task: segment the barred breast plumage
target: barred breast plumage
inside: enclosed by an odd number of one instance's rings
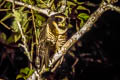
[[[51,57],[51,53],[53,54],[57,52],[62,46],[66,41],[67,37],[66,33],[68,29],[68,26],[66,26],[66,16],[62,14],[55,14],[48,18],[46,25],[46,26],[43,27],[43,29],[40,34],[39,45],[39,55],[38,53],[36,59],[37,57],[39,58],[38,61],[35,61],[40,63],[40,65],[46,64],[45,65],[47,66],[49,63],[49,58]]]

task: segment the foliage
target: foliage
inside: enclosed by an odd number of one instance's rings
[[[2,26],[0,25],[0,27],[6,28],[5,29],[10,31],[9,37],[8,34],[9,33],[1,31],[0,35],[0,39],[1,38],[5,40],[7,44],[11,44],[13,43],[17,44],[17,47],[19,47],[19,44],[23,44],[23,45],[27,44],[27,47],[25,46],[28,51],[29,51],[30,57],[33,57],[33,53],[37,53],[36,52],[37,47],[38,49],[39,37],[41,30],[46,22],[48,18],[48,16],[46,16],[43,14],[31,9],[29,9],[23,6],[18,6],[10,2],[8,2],[2,3],[5,1],[1,0],[0,0],[0,4],[1,3],[5,4],[0,7],[2,9],[8,9],[7,11],[5,10],[4,13],[0,12],[3,16],[0,16],[0,22],[2,25]],[[75,27],[77,30],[81,28],[89,17],[90,11],[89,9],[84,6],[85,2],[81,2],[76,0],[67,0],[67,2],[65,10],[62,14],[65,14],[67,17],[68,21],[67,23],[69,28],[71,28]],[[63,3],[62,4],[62,0],[28,0],[16,0],[18,1],[25,2],[23,3],[39,7],[41,9],[50,9],[50,12],[55,11],[53,12],[58,12],[60,10]],[[34,71],[35,70],[31,70],[27,67],[25,68],[20,70],[20,72],[17,76],[16,79],[23,78],[26,80]],[[18,24],[19,22],[22,28],[23,33],[22,34],[20,30]],[[70,21],[74,20],[76,22],[75,25]],[[26,39],[26,41],[24,43],[23,37],[27,38]],[[15,5],[15,7],[13,10],[13,5]],[[5,23],[8,22],[9,22],[9,24]],[[2,24],[3,22],[4,24],[4,25]]]
[[[93,45],[96,47],[90,46],[88,53],[86,49],[81,50],[81,46],[84,44],[87,48],[89,45],[80,42],[79,42],[72,47],[71,44],[73,45],[85,32],[89,30],[96,21],[101,15],[101,14],[110,9],[117,10],[115,11],[120,12],[120,8],[111,4],[115,3],[119,0],[102,0],[102,3],[101,3],[99,8],[92,14],[89,20],[88,21],[89,16],[91,12],[88,8],[88,6],[92,5],[92,7],[97,7],[96,4],[93,4],[89,2],[83,1],[85,2],[80,2],[80,0],[14,0],[11,2],[12,0],[0,0],[0,69],[5,59],[6,61],[7,57],[9,61],[15,69],[15,66],[17,65],[13,65],[15,61],[14,60],[14,59],[18,60],[15,58],[16,52],[17,54],[17,49],[22,47],[25,50],[22,50],[27,57],[29,61],[28,60],[29,65],[26,66],[28,67],[22,68],[20,69],[19,74],[15,73],[17,75],[16,78],[17,80],[22,79],[26,80],[33,74],[35,74],[38,79],[38,77],[42,78],[42,74],[44,79],[44,75],[45,75],[45,79],[50,80],[52,80],[60,75],[62,75],[63,76],[58,78],[61,80],[62,79],[66,80],[71,79],[71,75],[74,79],[75,73],[80,68],[81,73],[80,74],[83,72],[82,67],[84,67],[84,70],[89,64],[90,63],[99,63],[106,62],[107,60],[103,55],[100,49],[100,47],[102,43],[101,40],[97,42],[93,41]],[[57,23],[53,22],[54,18],[50,19],[50,18],[54,16],[55,18],[54,14],[58,14],[62,21],[64,20],[63,16],[59,15],[58,13],[64,14],[67,18],[67,20],[65,17],[65,23],[62,22],[62,24],[58,22],[59,30],[65,29],[66,25],[68,30],[67,32],[68,32],[67,38],[71,37],[73,34],[72,38],[65,44],[69,43],[68,44],[66,48],[66,45],[62,47],[61,51],[56,51],[56,49],[54,49],[49,53],[63,53],[68,51],[69,54],[64,55],[64,56],[64,60],[63,58],[58,60],[58,56],[59,57],[63,56],[63,55],[59,54],[55,55],[54,57],[50,55],[50,59],[48,58],[49,54],[40,54],[40,52],[44,52],[48,53],[48,48],[50,51],[52,47],[57,48],[56,47],[57,42],[53,47],[49,46],[49,45],[45,46],[44,45],[46,45],[48,40],[47,41],[46,36],[43,35],[46,30],[46,24],[51,26],[47,26],[47,28],[52,26],[57,27]],[[77,67],[76,66],[78,63],[82,64],[82,60],[84,64]],[[42,44],[46,50],[42,50],[41,46]],[[2,73],[7,73],[8,70],[8,66],[7,69]],[[83,26],[87,20],[88,20],[87,25]],[[79,31],[74,35],[73,36],[74,31]],[[99,49],[96,53],[95,51],[96,49]],[[71,49],[69,50],[67,48],[71,47]],[[61,28],[61,25],[65,25],[63,26]],[[59,37],[55,35],[54,37]],[[90,38],[90,42],[91,44],[91,40]],[[88,27],[85,26],[90,26]],[[71,28],[73,29],[68,29]],[[66,33],[65,36],[66,38]],[[41,38],[42,35],[42,40]],[[19,55],[19,50],[18,53]],[[100,53],[100,58],[99,56]],[[95,59],[94,57],[95,54]],[[47,61],[46,59],[47,56]]]
[[[32,39],[33,38],[29,38],[30,36],[28,37],[28,35],[32,35],[33,31],[30,29],[34,28],[29,25],[29,24],[32,19],[31,18],[32,15],[31,15],[31,11],[25,9],[25,7],[22,7],[20,6],[15,8],[17,8],[16,11],[15,9],[13,13],[10,11],[5,12],[7,13],[1,20],[2,22],[14,17],[13,22],[12,20],[12,25],[9,25],[12,27],[10,27],[13,33],[12,34],[7,40],[8,43],[11,43],[20,41],[21,37],[21,35],[19,31],[18,26],[16,22],[17,21],[19,21],[21,23],[22,27],[23,30],[25,34],[28,39]],[[88,18],[90,16],[86,13],[79,13],[80,10],[84,10],[90,12],[89,9],[88,9],[81,5],[85,3],[84,2],[80,2],[76,0],[70,1],[68,0],[67,2],[67,6],[64,14],[70,18],[71,19],[73,18],[68,16],[74,14],[76,14],[76,19],[77,17],[76,21],[77,19],[80,23],[81,24],[76,27],[80,27],[79,28],[83,26],[83,25]],[[51,10],[56,11],[58,11],[61,5],[60,6],[61,2],[59,1],[57,1],[57,4],[55,4],[56,2],[54,0],[43,0],[45,1],[39,0],[34,0],[36,1],[28,0],[22,0],[23,2],[34,5],[36,2],[38,6],[38,7],[42,8],[46,8],[48,7],[47,5],[48,3],[53,5],[49,6],[51,7]],[[40,32],[39,28],[43,25],[43,22],[44,24],[47,18],[45,16],[41,16],[43,15],[36,12],[35,10],[33,15],[35,19],[36,30],[38,35],[41,34],[38,32]],[[2,7],[10,9],[12,6],[13,5],[9,2],[6,2],[4,6]],[[69,23],[68,21],[68,25],[71,29],[72,25],[70,22]],[[49,2],[51,1],[51,3]],[[28,16],[29,14],[30,16]]]
[[[84,2],[80,2],[76,0],[73,0],[73,1],[67,1],[67,7],[66,8],[65,14],[66,16],[70,16],[70,15],[74,16],[73,18],[75,17],[76,22],[79,22],[79,23],[76,23],[77,26],[76,25],[77,29],[80,29],[83,25],[85,22],[89,18],[89,14],[88,13],[90,13],[90,10],[88,9],[85,6],[83,6]],[[81,11],[87,11],[88,13],[86,13],[84,12],[84,13],[81,13]],[[81,14],[83,14],[82,16]],[[85,17],[86,19],[84,19]],[[71,26],[71,24],[69,24]],[[76,15],[76,16],[75,16]],[[71,17],[72,18],[72,17]]]
[[[30,77],[28,76],[31,76],[33,74],[34,70],[29,69],[31,68],[25,67],[27,68],[22,68],[16,78],[16,80],[21,79],[28,80],[26,79]]]
[[[81,13],[76,17],[81,20],[80,27],[82,27],[83,26],[85,21],[89,18],[88,14],[84,13]]]

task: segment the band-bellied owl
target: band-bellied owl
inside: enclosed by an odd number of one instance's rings
[[[49,58],[50,58],[52,54],[56,53],[62,46],[66,41],[67,37],[67,33],[66,33],[68,29],[68,26],[65,24],[67,24],[66,20],[66,16],[62,14],[55,14],[48,18],[47,22],[43,28],[40,34],[39,41],[39,53],[38,53],[36,58],[37,62],[36,60],[37,64],[36,62],[37,67],[39,67],[39,68],[43,66],[45,63],[46,67],[49,63]]]

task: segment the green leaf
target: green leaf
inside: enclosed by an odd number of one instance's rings
[[[13,15],[15,16],[15,20],[21,22],[22,20],[21,16],[22,18],[22,13],[20,11],[16,10],[13,11],[14,14]]]
[[[40,26],[42,25],[42,21],[40,20],[37,21],[39,27]]]
[[[81,13],[76,17],[81,20],[80,25],[81,28],[84,24],[84,20],[87,20],[89,17],[89,15],[85,13]]]
[[[17,79],[15,80],[20,79],[22,78],[26,80],[25,77],[25,75],[23,74],[18,74],[16,78]]]
[[[35,14],[36,19],[35,20],[38,26],[41,26],[42,24],[46,19],[46,18],[38,14]]]
[[[21,12],[22,15],[24,9],[25,9],[24,5],[23,7],[19,7],[19,10],[17,11]]]
[[[33,1],[31,0],[22,0],[23,2],[29,4],[33,3]]]
[[[42,21],[45,21],[46,20],[45,17],[42,16],[38,14],[35,14],[37,20],[38,19]]]
[[[50,68],[45,68],[45,70],[46,72],[50,70]]]
[[[1,0],[0,0],[1,3],[3,1]]]
[[[78,5],[77,10],[85,10],[89,12],[90,14],[90,10],[86,8],[83,6],[79,6]]]
[[[40,4],[40,1],[42,0],[36,0],[37,4]]]
[[[28,0],[23,0],[23,2],[27,3]]]
[[[14,42],[17,42],[19,39],[20,41],[21,35],[19,34],[15,35],[14,36]]]
[[[77,0],[73,0],[75,2],[79,2]]]
[[[22,19],[21,23],[23,31],[24,32],[26,32],[28,28],[29,24],[29,19],[27,15],[27,13],[23,13],[22,11],[22,17],[21,15]]]
[[[8,45],[9,44],[13,42],[14,42],[14,36],[12,34],[7,40]]]
[[[37,6],[44,9],[44,8],[48,8],[48,6],[44,4],[37,4]]]
[[[24,18],[21,24],[22,24],[22,28],[24,33],[26,33],[27,30],[29,25],[29,20],[26,18],[28,17]]]
[[[26,35],[32,34],[33,29],[31,27],[26,33]],[[29,35],[29,37],[30,37],[30,36]]]
[[[20,73],[22,73],[26,75],[29,73],[30,70],[27,66],[26,68],[22,68],[20,71]]]
[[[27,21],[27,14],[25,13],[23,13],[23,11],[25,7],[20,7],[19,10],[14,10],[13,13],[15,14],[13,14],[15,18],[15,20],[20,22],[23,21],[23,23],[26,19]]]
[[[71,15],[72,8],[68,8],[70,9],[68,10]]]
[[[13,16],[15,17],[14,21],[12,23],[12,30],[13,28],[14,32],[18,32],[19,30],[18,26],[17,21],[20,22],[21,26],[22,26],[23,32],[27,32],[26,31],[28,27],[28,20],[27,13],[25,13],[23,12],[24,8],[25,7],[20,7],[19,10],[15,10],[12,12],[14,12]]]
[[[81,19],[80,26],[81,28],[84,24],[84,20],[82,19]]]
[[[72,28],[73,27],[72,24],[68,24],[68,28]]]
[[[77,17],[78,19],[82,19],[81,18],[85,20],[87,20],[89,17],[89,15],[85,13],[80,13]]]
[[[15,19],[12,23],[12,26],[11,26],[14,31],[14,32],[18,32],[19,30],[18,25]]]
[[[76,4],[70,1],[67,1],[67,5],[70,7],[71,6],[76,6]]]
[[[20,71],[20,74],[17,75],[17,79],[22,78],[26,79],[25,80],[30,76],[33,74],[34,70],[32,70],[28,67],[24,68],[23,67]]]
[[[0,36],[0,38],[4,40],[4,42],[7,38],[5,33],[1,33]]]
[[[55,6],[54,3],[51,7],[51,10],[54,11],[55,10]]]
[[[68,16],[69,10],[68,12],[69,7],[66,7],[66,9],[64,14],[67,18]]]
[[[36,29],[36,35],[38,39],[40,35],[40,29]]]
[[[23,31],[25,34],[29,26],[29,23],[25,23],[23,27]]]
[[[33,74],[34,70],[29,70],[29,72],[27,76],[26,75],[27,78]]]

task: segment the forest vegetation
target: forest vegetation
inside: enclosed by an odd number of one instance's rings
[[[116,0],[97,0],[99,1],[93,0],[0,0],[0,80],[105,80],[119,80],[120,69],[119,56],[118,57],[119,49],[119,35],[119,31],[118,27],[120,26],[120,1]]]

